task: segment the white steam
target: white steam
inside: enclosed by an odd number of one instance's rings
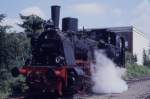
[[[100,51],[96,51],[95,54],[96,63],[92,64],[91,68],[92,67],[93,67],[92,70],[93,70],[92,75],[92,79],[94,83],[93,89],[92,87],[93,92],[98,93],[121,93],[127,90],[128,89],[128,85],[126,83],[122,78],[122,77],[124,74],[126,70],[122,68],[117,67],[113,62],[109,59]]]

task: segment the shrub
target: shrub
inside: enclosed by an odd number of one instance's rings
[[[150,68],[146,66],[136,65],[138,64],[131,64],[133,65],[128,65],[127,68],[127,74],[128,78],[137,77],[143,76],[150,75]]]
[[[16,78],[14,78],[10,76],[9,79],[6,79],[0,82],[0,99],[5,99],[3,98],[9,95],[17,95],[21,94],[25,91],[26,87],[26,84],[23,82],[25,82],[25,78],[22,76],[20,76]]]

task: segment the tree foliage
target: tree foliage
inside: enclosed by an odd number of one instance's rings
[[[126,65],[136,64],[137,60],[137,55],[133,55],[132,53],[126,51],[125,53],[125,57]]]
[[[7,52],[6,50],[7,54],[7,64],[6,64],[9,68],[8,67],[9,71],[12,67],[18,66],[22,66],[24,63],[30,52],[29,38],[28,40],[25,34],[26,33],[11,33],[6,36],[7,40],[6,42],[7,44],[6,48]],[[10,66],[11,64],[11,68]]]
[[[6,26],[2,23],[5,17],[5,15],[4,14],[0,14],[0,93],[8,93],[10,86],[12,82],[12,80],[10,72],[11,68],[18,66],[20,66],[24,65],[24,63],[26,59],[29,55],[30,51],[29,49],[30,47],[30,43],[28,38],[27,37],[26,33],[18,33],[10,31],[8,31],[10,27],[11,26]]]
[[[150,60],[149,53],[146,53],[146,50],[143,50],[143,64],[146,66],[150,66]]]
[[[24,16],[20,14],[20,18],[22,19],[23,23],[18,25],[21,26],[23,29],[24,27],[24,32],[27,33],[28,38],[29,37],[38,36],[43,30],[43,26],[44,20],[38,16],[34,15],[26,16]]]
[[[6,32],[8,28],[8,26],[6,26],[2,25],[2,22],[5,17],[5,15],[4,14],[0,14],[0,24],[1,22],[0,27],[0,69],[4,68],[6,61],[5,62],[6,58],[6,54],[5,56],[6,52],[5,48],[6,42],[5,44],[6,38],[5,40],[6,36]]]

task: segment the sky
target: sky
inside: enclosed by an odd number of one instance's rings
[[[34,14],[39,16],[45,19],[47,19],[51,18],[50,6],[53,5],[60,5],[61,7],[61,18],[66,17],[73,17],[78,18],[79,22],[79,26],[80,28],[84,26],[86,28],[100,28],[107,27],[132,26],[130,25],[135,26],[135,27],[143,32],[150,38],[150,0],[1,0],[0,5],[0,13],[3,13],[7,15],[6,19],[4,20],[4,24],[8,24],[13,26],[14,28],[13,29],[18,31],[22,31],[22,29],[17,26],[16,23],[20,23],[21,21],[19,17],[19,14],[28,15]]]

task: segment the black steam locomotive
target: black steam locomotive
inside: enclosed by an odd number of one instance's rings
[[[12,74],[16,77],[19,73],[25,76],[27,85],[29,86],[30,92],[37,91],[49,93],[57,93],[57,95],[61,96],[67,94],[72,94],[81,92],[91,87],[91,75],[90,64],[95,61],[94,55],[94,51],[97,50],[104,50],[107,56],[111,59],[119,66],[125,67],[125,43],[124,38],[112,32],[108,31],[105,29],[101,30],[95,29],[88,29],[78,30],[78,19],[74,18],[66,17],[68,18],[63,18],[62,23],[62,30],[59,29],[59,18],[60,6],[52,6],[51,9],[52,21],[50,22],[45,23],[45,29],[43,33],[37,37],[35,38],[36,37],[31,38],[32,59],[27,59],[27,60],[25,64],[26,65],[19,69],[15,68],[12,70]]]

